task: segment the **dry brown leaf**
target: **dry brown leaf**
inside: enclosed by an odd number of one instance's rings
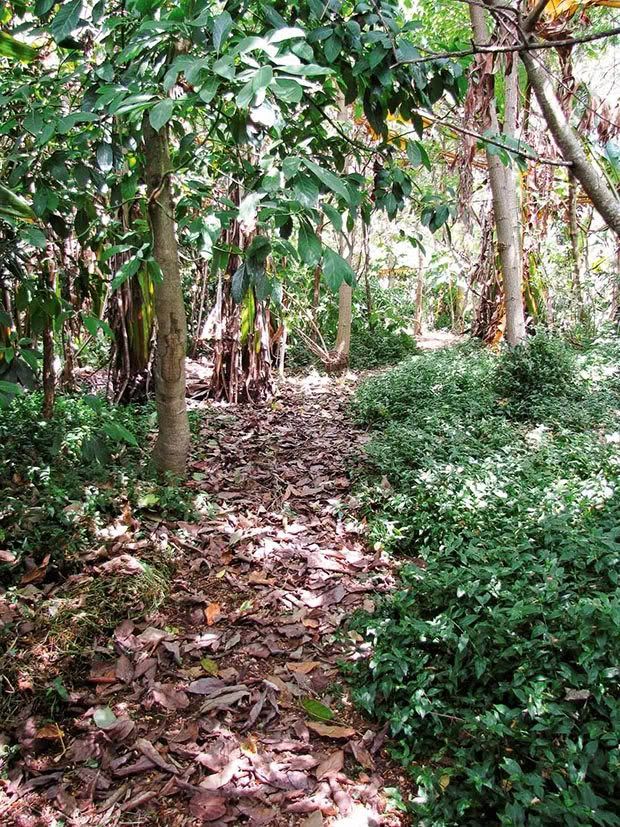
[[[205,616],[208,626],[213,625],[216,621],[220,614],[220,603],[210,603],[204,611]]]
[[[36,736],[38,739],[53,740],[63,739],[64,733],[56,724],[50,724],[37,729]]]
[[[342,770],[344,762],[344,750],[337,750],[319,764],[315,771],[317,779],[320,780],[328,776],[336,774]]]
[[[44,558],[40,566],[34,568],[24,574],[20,580],[20,584],[24,585],[41,581],[45,576],[50,558],[50,554],[47,554]]]
[[[317,667],[321,665],[320,662],[316,662],[287,662],[286,665],[289,670],[296,673],[301,674],[307,674]]]
[[[6,550],[0,550],[0,562],[6,564],[11,564],[15,562],[16,558],[14,554]]]
[[[357,733],[354,728],[342,726],[331,726],[318,722],[306,720],[305,725],[311,730],[324,737],[337,738],[346,738],[351,737]]]

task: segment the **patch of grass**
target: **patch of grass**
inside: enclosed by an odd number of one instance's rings
[[[620,825],[620,705],[618,652],[620,648],[620,512],[618,443],[620,436],[619,340],[603,339],[581,353],[565,352],[566,344],[539,339],[530,353],[496,355],[468,346],[417,357],[361,387],[353,407],[358,420],[375,430],[360,487],[373,539],[417,562],[402,567],[402,589],[379,604],[374,615],[356,614],[351,627],[364,635],[367,658],[349,669],[356,701],[369,713],[391,723],[395,753],[416,779],[419,794],[410,805],[421,825],[596,825]],[[550,348],[564,359],[563,367],[545,365]]]

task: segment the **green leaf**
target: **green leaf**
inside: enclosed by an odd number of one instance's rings
[[[233,20],[229,13],[224,11],[215,18],[213,32],[213,41],[216,51],[219,52],[221,44],[226,38],[230,32],[233,26]]]
[[[82,0],[70,0],[70,2],[63,4],[58,12],[53,19],[49,27],[51,34],[56,42],[60,43],[69,37],[77,27],[79,21],[82,8]]]
[[[249,287],[249,276],[245,264],[242,264],[235,272],[232,277],[231,292],[233,299],[237,304],[241,303]]]
[[[303,158],[302,162],[326,187],[339,195],[348,203],[350,202],[350,194],[348,189],[342,180],[330,171],[324,169],[309,159]]]
[[[235,77],[235,70],[232,57],[228,56],[228,55],[216,61],[213,66],[213,71],[217,74],[229,80],[233,80]]]
[[[22,235],[31,245],[41,250],[45,250],[47,245],[47,239],[43,231],[34,227],[29,227],[24,229]]]
[[[149,122],[153,129],[157,132],[169,121],[173,113],[174,107],[174,100],[168,98],[156,104],[149,112]]]
[[[271,43],[278,43],[287,40],[298,38],[303,38],[307,35],[303,29],[296,27],[285,27],[278,28],[267,36],[268,41]]]
[[[333,63],[340,53],[342,49],[342,43],[339,37],[332,35],[324,42],[324,50],[326,59],[329,63]]]
[[[117,722],[117,718],[113,712],[109,707],[99,707],[94,710],[93,716],[94,724],[101,729],[107,729],[113,726]]]
[[[295,80],[282,78],[277,78],[270,87],[275,96],[286,103],[297,103],[301,101],[303,93],[302,87]]]
[[[342,232],[343,227],[342,224],[342,215],[334,207],[329,204],[323,203],[322,208],[324,212],[334,227],[338,232]]]
[[[38,56],[38,49],[18,40],[6,32],[0,31],[0,56],[26,63],[32,62]]]
[[[143,262],[138,257],[134,257],[122,265],[113,279],[110,285],[110,290],[115,290],[131,277],[136,274]]]
[[[411,163],[414,168],[420,166],[422,162],[422,156],[419,148],[418,143],[412,140],[407,140],[407,155]]]
[[[21,386],[14,383],[3,380],[0,380],[0,392],[13,395],[18,394],[23,394],[23,390]]]
[[[208,674],[213,676],[217,676],[219,671],[218,666],[216,662],[210,658],[202,658],[200,663],[204,671]]]
[[[163,273],[159,264],[154,258],[150,257],[145,260],[147,268],[148,273],[154,283],[158,284],[162,284],[164,280]]]
[[[135,447],[139,447],[135,436],[121,424],[116,422],[111,422],[103,425],[103,431],[109,438],[116,442],[125,442]]]
[[[312,208],[316,207],[318,200],[319,190],[314,179],[310,176],[300,173],[295,178],[293,186],[293,192],[295,199],[299,201],[305,208]]]
[[[343,280],[350,286],[354,286],[355,276],[350,266],[347,261],[329,247],[325,247],[324,251],[323,268],[323,274],[329,289],[335,292],[339,290]]]
[[[22,220],[31,223],[35,221],[37,217],[28,203],[22,198],[4,186],[0,185],[0,217]]]
[[[271,244],[268,238],[265,236],[258,235],[253,239],[246,252],[246,257],[250,260],[262,263],[263,264],[271,251]]]
[[[248,81],[242,88],[236,97],[237,106],[243,109],[247,109],[254,97],[255,92],[254,88],[253,81]]]
[[[106,337],[113,341],[115,339],[115,335],[108,323],[96,316],[82,314],[82,322],[87,331],[94,337],[96,337],[99,330],[103,332]]]
[[[252,81],[253,88],[256,92],[263,88],[267,87],[271,82],[273,78],[273,69],[269,66],[263,66],[257,72]]]
[[[302,219],[299,226],[298,241],[298,249],[300,257],[304,262],[310,266],[315,266],[320,260],[322,253],[322,246],[320,241],[308,221]]]
[[[327,721],[331,720],[334,716],[333,712],[330,708],[316,700],[311,698],[301,700],[301,706],[309,716],[318,720]]]

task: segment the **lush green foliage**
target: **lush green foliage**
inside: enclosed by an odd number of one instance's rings
[[[470,346],[417,357],[361,388],[354,408],[360,421],[379,429],[367,449],[372,469],[362,488],[375,540],[415,557],[415,564],[403,566],[403,588],[379,606],[375,615],[357,616],[353,625],[366,636],[369,656],[354,669],[355,698],[366,711],[390,722],[395,739],[394,751],[416,778],[420,789],[412,806],[424,825],[619,824],[620,796],[618,790],[620,719],[617,654],[620,644],[618,493],[618,341],[600,342],[576,359],[573,385],[568,369],[573,357],[557,342],[535,338],[529,352],[496,356]],[[518,377],[549,376],[548,395],[538,386],[538,404],[515,420],[513,407],[493,389]],[[546,362],[550,350],[564,359],[560,370]],[[579,416],[575,416],[575,382],[580,386]]]
[[[66,574],[77,566],[76,556],[96,537],[99,530],[122,514],[124,508],[143,510],[155,509],[166,517],[179,519],[193,514],[193,506],[186,502],[176,486],[156,481],[145,453],[138,445],[147,446],[149,432],[155,424],[154,411],[133,406],[121,409],[110,407],[102,398],[94,396],[65,396],[58,399],[52,421],[41,418],[41,394],[35,393],[15,398],[10,408],[0,411],[0,442],[4,447],[0,468],[2,504],[0,510],[0,539],[2,547],[14,555],[17,562],[1,568],[0,575],[6,583],[18,578],[23,569],[21,561],[30,555],[37,564],[49,553],[50,564]]]

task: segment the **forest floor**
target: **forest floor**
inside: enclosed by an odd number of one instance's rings
[[[129,506],[99,533],[99,544],[85,555],[83,569],[60,584],[46,584],[45,562],[22,578],[21,587],[0,599],[0,620],[9,621],[16,634],[0,665],[14,690],[14,706],[5,726],[0,723],[0,746],[12,760],[6,781],[0,781],[0,824],[20,827],[75,825],[154,825],[169,826],[252,824],[358,827],[409,823],[396,802],[410,791],[402,769],[384,754],[386,733],[353,709],[339,671],[339,662],[359,655],[359,636],[347,632],[343,622],[358,606],[372,611],[375,598],[395,587],[395,563],[365,542],[366,527],[351,491],[350,473],[368,437],[352,425],[345,411],[357,377],[335,380],[317,376],[282,382],[275,400],[262,406],[203,405],[187,488],[211,504],[204,520],[164,522],[153,508],[134,513]],[[108,632],[104,620],[118,594],[125,600],[132,577],[145,589],[145,562],[170,559],[168,594],[156,610],[144,611],[148,595],[142,595],[142,614],[128,603],[123,620]],[[84,627],[85,615],[90,629],[88,650],[63,638]],[[46,685],[48,706],[44,711],[32,700],[39,686]],[[100,595],[94,605],[85,595]]]

